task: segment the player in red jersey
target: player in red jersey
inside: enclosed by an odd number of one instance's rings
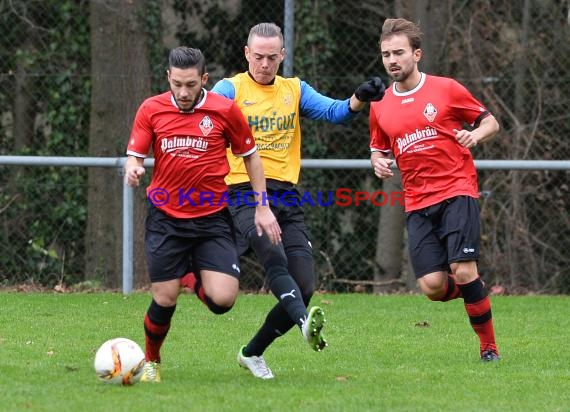
[[[377,177],[384,179],[392,176],[390,153],[394,156],[403,179],[410,256],[419,287],[433,301],[447,301],[462,296],[470,322],[480,341],[480,356],[483,361],[495,361],[499,359],[492,320],[490,299],[478,274],[477,263],[479,252],[480,220],[477,202],[478,192],[476,171],[470,149],[489,139],[499,131],[499,123],[471,94],[467,89],[453,79],[428,75],[419,71],[418,64],[422,56],[420,28],[412,22],[402,19],[387,19],[383,25],[380,40],[380,50],[384,66],[393,83],[381,101],[370,103],[371,162]],[[469,129],[462,128],[464,123],[471,125]]]
[[[224,179],[230,170],[225,150],[230,145],[235,155],[243,158],[257,196],[255,210],[256,232],[261,236],[263,232],[277,245],[280,241],[280,228],[268,205],[263,205],[262,194],[266,189],[264,172],[251,131],[239,109],[232,100],[207,92],[203,87],[207,81],[205,59],[200,50],[179,46],[170,52],[168,75],[170,91],[145,100],[137,112],[127,149],[128,158],[125,165],[125,181],[130,187],[138,186],[145,172],[143,161],[152,146],[155,162],[151,183],[146,190],[150,205],[146,223],[145,246],[153,299],[145,315],[146,359],[143,381],[160,382],[160,349],[168,332],[178,297],[181,277],[193,267],[202,284],[203,300],[212,312],[219,314],[229,311],[234,304],[239,288],[239,263],[228,205],[227,188]]]

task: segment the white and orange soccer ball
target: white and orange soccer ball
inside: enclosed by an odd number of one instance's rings
[[[115,338],[107,341],[102,344],[96,353],[94,363],[95,372],[99,380],[109,383],[121,385],[131,385],[139,381],[143,372],[145,361],[145,354],[137,343],[127,338]]]

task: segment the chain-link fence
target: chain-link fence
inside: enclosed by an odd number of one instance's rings
[[[93,156],[122,156],[136,107],[144,97],[167,87],[164,72],[168,48],[181,44],[202,48],[208,60],[211,87],[218,79],[247,69],[243,49],[250,26],[262,21],[272,21],[284,27],[286,6],[284,1],[182,1],[174,0],[129,2],[120,0],[0,0],[0,155]],[[385,18],[399,16],[420,22],[424,35],[424,57],[419,67],[429,73],[456,77],[497,116],[502,128],[496,139],[473,150],[476,159],[570,159],[570,33],[569,2],[561,0],[471,1],[383,1],[299,0],[294,3],[293,72],[321,92],[336,98],[347,98],[359,83],[375,74],[387,79],[378,54],[379,30]],[[120,281],[120,178],[115,171],[10,166],[0,168],[0,243],[0,284],[35,282],[48,285],[96,280],[115,287]],[[570,292],[570,239],[568,171],[479,171],[483,231],[480,270],[488,284],[501,284],[509,291]],[[341,291],[393,291],[411,287],[400,210],[365,202],[359,206],[305,207],[312,234],[320,287]],[[368,159],[368,120],[365,112],[348,126],[335,126],[321,122],[303,121],[303,157],[308,158]],[[334,192],[342,188],[355,192],[398,191],[398,181],[381,184],[369,170],[302,170],[300,188],[312,194]],[[243,286],[251,290],[262,286],[264,277],[253,256],[245,256]],[[137,287],[147,283],[140,241],[136,240]]]

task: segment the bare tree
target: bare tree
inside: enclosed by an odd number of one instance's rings
[[[397,200],[398,194],[402,193],[402,186],[400,173],[395,171],[394,176],[390,179],[384,181],[382,187],[388,199],[385,205],[381,207],[376,244],[376,252],[375,259],[377,271],[374,275],[374,281],[390,285],[390,281],[394,281],[401,278],[403,257],[405,217],[403,205]],[[379,284],[374,287],[374,292],[380,292],[386,289]],[[403,201],[403,195],[399,198]]]
[[[147,4],[147,0],[131,1],[92,0],[90,4],[92,79],[89,156],[123,156],[138,105],[151,93],[151,78],[144,24],[140,19]],[[86,238],[86,277],[100,279],[108,286],[116,287],[120,285],[121,276],[122,248],[121,238],[122,216],[108,211],[121,210],[123,180],[116,169],[90,169],[88,180],[88,218]],[[144,259],[137,258],[135,264],[137,279],[144,274]],[[136,236],[135,248],[138,252],[135,256],[141,256],[143,249],[140,244],[142,236]]]
[[[36,111],[35,100],[33,94],[34,86],[33,77],[28,74],[24,58],[19,58],[17,62],[15,73],[15,88],[13,108],[13,124],[14,150],[19,151],[25,148],[31,148],[34,138],[34,127]],[[29,28],[28,34],[23,42],[22,48],[32,53],[35,47],[34,42],[33,29]]]
[[[13,124],[14,150],[19,151],[25,148],[31,148],[34,141],[34,127],[37,108],[34,94],[37,76],[31,76],[32,67],[35,61],[29,57],[36,54],[38,49],[41,48],[38,32],[46,30],[35,21],[35,17],[39,14],[37,10],[38,4],[15,4],[11,2],[1,9],[14,16],[16,23],[21,25],[24,34],[18,47],[19,51],[16,58],[14,99],[13,100]]]

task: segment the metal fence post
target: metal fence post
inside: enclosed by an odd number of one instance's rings
[[[133,275],[134,244],[134,227],[134,189],[123,182],[123,231],[122,235],[123,249],[123,294],[131,294],[133,289]]]
[[[283,67],[283,77],[293,77],[294,44],[294,0],[284,0],[284,46],[286,53],[284,60]]]

